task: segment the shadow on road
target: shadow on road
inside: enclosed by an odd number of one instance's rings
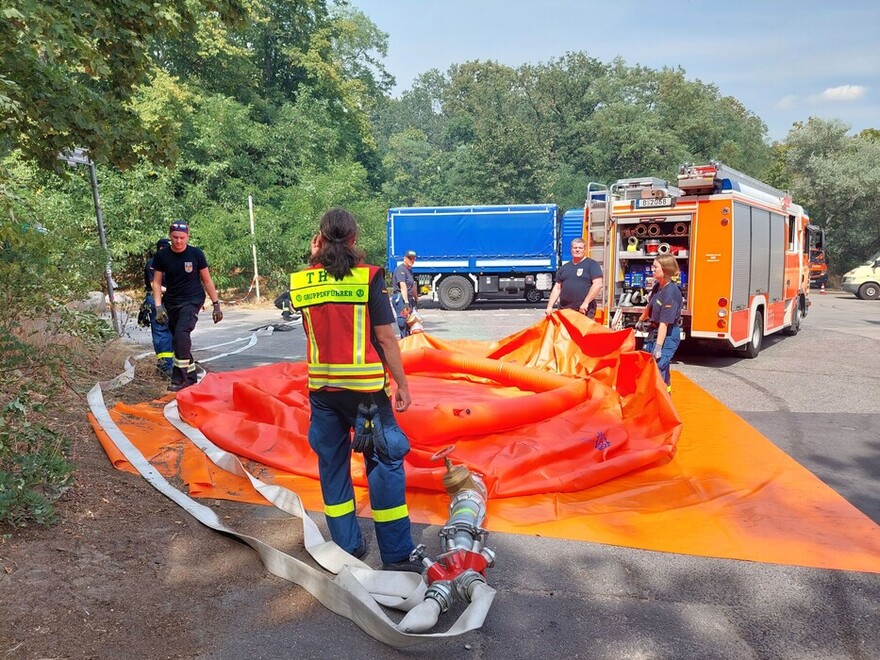
[[[493,300],[480,300],[472,302],[470,306],[465,310],[460,311],[464,313],[471,310],[481,311],[504,310],[514,310],[518,309],[529,310],[543,310],[546,306],[546,301],[532,303],[519,299],[500,298]],[[427,300],[423,301],[419,301],[419,308],[424,309],[447,311],[454,313],[458,313],[453,310],[442,310],[439,302]]]

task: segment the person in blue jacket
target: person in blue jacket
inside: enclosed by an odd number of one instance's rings
[[[172,374],[173,364],[173,357],[172,334],[168,325],[156,323],[156,307],[152,289],[152,284],[155,274],[153,264],[155,256],[151,256],[146,262],[144,270],[144,281],[146,292],[145,300],[150,309],[149,322],[154,350],[157,358],[157,367],[162,374],[170,378]],[[169,238],[160,238],[156,244],[156,255],[162,250],[169,248],[171,244]]]

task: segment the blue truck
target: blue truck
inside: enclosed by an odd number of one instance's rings
[[[539,303],[553,286],[556,270],[566,261],[570,260],[570,241],[583,235],[584,209],[573,209],[564,213],[554,204],[536,205],[425,207],[392,208],[387,213],[387,255],[389,273],[402,262],[406,251],[415,250],[417,258],[412,270],[423,294],[440,303],[442,309],[459,310],[467,308],[474,300],[504,297],[522,298],[531,303]]]

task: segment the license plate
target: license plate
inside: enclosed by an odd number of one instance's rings
[[[673,206],[674,202],[672,197],[666,196],[668,197],[638,199],[634,200],[633,208],[637,209],[665,207]]]

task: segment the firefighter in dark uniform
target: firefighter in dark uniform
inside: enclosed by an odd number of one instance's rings
[[[601,266],[594,260],[585,256],[585,242],[583,238],[576,238],[571,241],[572,260],[560,267],[556,274],[556,281],[551,291],[545,312],[548,316],[553,312],[553,308],[558,299],[560,309],[570,309],[578,311],[590,318],[594,318],[597,307],[596,299],[601,292],[604,282]]]
[[[307,340],[308,382],[311,413],[308,440],[318,457],[325,516],[333,540],[346,551],[359,558],[368,552],[358,521],[350,470],[353,428],[356,442],[365,410],[372,409],[372,423],[380,432],[373,434],[373,445],[353,447],[363,452],[377,541],[384,569],[422,572],[422,563],[411,556],[415,549],[405,496],[405,474],[402,460],[409,450],[409,442],[394,418],[386,367],[397,384],[393,408],[402,413],[410,406],[411,400],[395,330],[395,318],[388,300],[383,269],[363,263],[364,252],[355,246],[358,228],[354,216],[344,208],[329,209],[321,219],[319,232],[313,240],[310,267],[291,276],[291,296],[294,307],[301,312]]]
[[[144,280],[146,292],[145,301],[150,309],[149,321],[153,346],[157,359],[157,368],[166,376],[170,378],[172,374],[173,362],[173,351],[171,331],[167,324],[159,324],[156,319],[156,307],[152,291],[152,283],[155,275],[153,266],[154,256],[147,260],[144,270]],[[156,244],[156,253],[171,246],[169,238],[160,238]]]
[[[681,291],[676,280],[680,270],[675,257],[669,254],[657,256],[652,265],[655,283],[650,294],[648,302],[637,324],[637,329],[646,330],[648,334],[643,346],[643,350],[652,354],[656,361],[668,391],[671,391],[670,363],[680,343],[680,334],[681,316],[684,304]]]
[[[216,288],[212,280],[205,255],[201,249],[189,245],[189,226],[183,221],[171,223],[169,230],[171,248],[159,251],[153,259],[154,276],[152,288],[157,311],[157,322],[170,326],[174,353],[173,360],[172,382],[168,390],[177,391],[197,383],[196,366],[192,354],[191,333],[196,325],[199,312],[205,301],[206,292],[210,296],[213,306],[212,316],[214,323],[218,323],[223,317]],[[163,286],[167,289],[163,295]]]

